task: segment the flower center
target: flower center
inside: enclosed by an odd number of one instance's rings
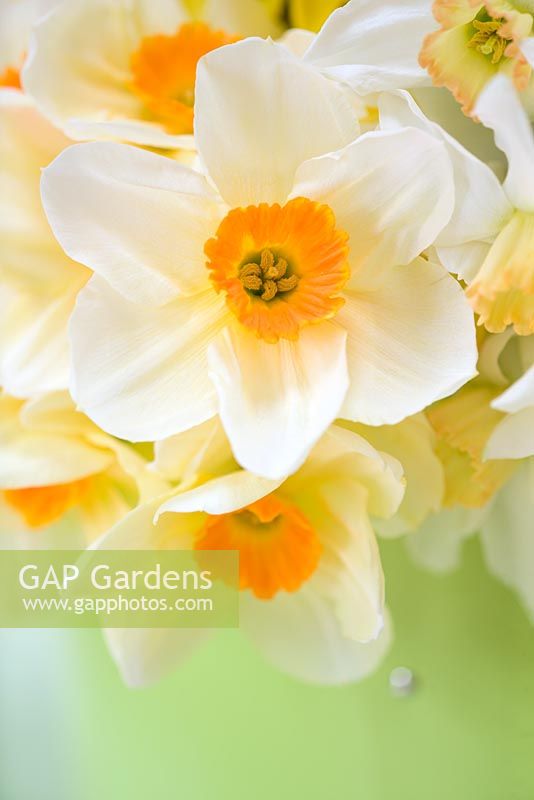
[[[259,262],[250,262],[241,267],[239,273],[239,278],[245,289],[254,295],[259,295],[263,301],[271,301],[277,294],[288,292],[296,288],[300,279],[295,275],[288,275],[288,262],[283,258],[276,259],[271,249],[264,249],[261,254]]]
[[[215,30],[205,23],[193,22],[182,24],[173,36],[161,34],[145,37],[131,59],[132,82],[131,89],[142,101],[147,118],[162,123],[170,133],[178,134],[193,133],[193,109],[195,97],[195,87],[196,69],[199,59],[207,53],[219,47],[237,41],[239,37],[231,36],[221,30]]]
[[[21,89],[20,72],[19,70],[13,67],[7,67],[0,75],[0,87],[12,88]]]
[[[473,20],[472,25],[475,31],[472,37],[468,43],[468,47],[473,48],[485,56],[491,57],[491,63],[495,65],[499,64],[505,54],[505,50],[513,37],[503,34],[503,25],[507,24],[504,18],[497,19],[491,18],[484,11],[482,19],[477,18]]]
[[[313,574],[319,562],[322,548],[316,533],[308,520],[299,509],[276,495],[272,494],[240,510],[229,514],[209,516],[195,544],[195,550],[238,550],[240,566],[240,589],[250,589],[255,596],[261,599],[270,599],[280,591],[294,592]]]
[[[4,490],[3,495],[7,504],[21,515],[28,526],[32,528],[38,528],[56,521],[62,517],[65,512],[78,505],[86,495],[91,485],[91,478],[85,478],[69,483],[38,487],[9,490]]]
[[[267,342],[275,343],[282,338],[295,340],[304,325],[332,318],[345,301],[339,295],[350,275],[348,260],[348,233],[336,227],[335,215],[330,207],[304,198],[295,198],[283,206],[263,204],[231,210],[221,223],[215,236],[206,243],[205,248],[211,280],[216,290],[225,292],[228,306],[242,324]]]

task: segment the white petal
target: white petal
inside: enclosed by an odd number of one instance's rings
[[[513,413],[524,409],[534,405],[534,364],[525,373],[522,377],[518,380],[492,403],[492,407],[504,412]]]
[[[70,482],[101,472],[109,467],[114,460],[112,452],[93,446],[81,438],[26,429],[20,420],[21,403],[3,395],[0,399],[0,486],[4,489],[30,488]]]
[[[387,537],[395,537],[417,528],[430,513],[438,510],[441,506],[444,488],[443,468],[435,452],[435,436],[424,414],[420,414],[409,418],[394,426],[356,426],[355,430],[382,451],[392,455],[399,461],[405,471],[406,489],[402,503],[397,514],[390,519],[375,521],[375,528],[380,535]]]
[[[452,572],[460,566],[463,546],[465,540],[479,530],[486,512],[482,509],[467,509],[459,506],[451,509],[445,509],[435,514],[431,514],[420,527],[417,532],[406,537],[405,541],[407,549],[415,563],[431,572],[442,573]]]
[[[282,481],[273,481],[262,478],[243,470],[239,470],[229,474],[216,478],[188,491],[177,493],[163,503],[159,508],[156,515],[156,521],[163,514],[167,512],[184,513],[198,512],[202,511],[212,515],[225,514],[244,508],[269,494],[279,487]]]
[[[411,129],[401,131],[368,133],[342,150],[307,162],[299,168],[292,193],[294,197],[305,196],[327,204],[335,211],[337,225],[350,234],[350,259],[353,272],[350,285],[360,287],[379,282],[385,268],[410,262],[432,243],[449,220],[454,206],[454,190],[451,167],[444,145],[425,133]]]
[[[111,654],[126,685],[131,688],[140,688],[153,685],[177,669],[194,653],[197,648],[212,635],[208,629],[137,628],[108,628],[103,631]]]
[[[293,28],[284,32],[284,34],[277,40],[279,44],[283,44],[287,48],[296,56],[302,57],[309,47],[315,38],[315,34],[308,30],[297,28]]]
[[[534,211],[534,138],[528,118],[515,89],[509,79],[500,74],[487,86],[477,101],[474,113],[486,127],[493,129],[497,146],[504,152],[508,160],[508,172],[504,185],[508,197],[515,207],[525,211]]]
[[[382,130],[397,130],[403,127],[415,127],[433,136],[445,144],[453,167],[456,203],[451,220],[438,237],[437,244],[449,247],[469,241],[482,240],[496,235],[513,211],[497,178],[491,169],[467,150],[438,125],[426,118],[409,93],[404,92],[384,93],[379,97],[380,123]]]
[[[141,103],[128,87],[131,80],[130,59],[143,37],[151,34],[173,32],[186,17],[182,5],[174,0],[70,0],[61,4],[37,25],[23,73],[24,88],[35,100],[47,117],[60,127],[68,129],[70,121],[77,119],[90,120],[140,116]]]
[[[80,141],[98,140],[103,141],[120,141],[138,145],[170,150],[183,149],[190,151],[194,151],[194,137],[189,134],[176,135],[167,133],[158,123],[137,119],[126,118],[110,120],[104,119],[80,119],[70,120],[65,127],[72,139]]]
[[[147,307],[129,302],[115,292],[101,279],[94,277],[81,292],[71,320],[72,369],[73,375],[72,394],[81,409],[102,428],[116,436],[134,441],[151,441],[169,436],[205,421],[217,412],[217,401],[214,389],[208,376],[207,347],[224,325],[225,301],[211,291],[189,298],[183,298],[161,308]]]
[[[68,321],[74,307],[77,287],[58,296],[50,296],[18,290],[4,284],[0,289],[0,299],[5,310],[0,326],[0,383],[6,392],[18,397],[30,397],[36,394],[68,388],[69,380],[69,352],[67,334]]]
[[[291,189],[296,169],[304,160],[342,147],[355,138],[359,129],[356,115],[347,92],[333,81],[329,81],[292,54],[282,45],[257,39],[249,39],[212,52],[200,60],[197,73],[195,117],[195,131],[199,150],[211,176],[225,200],[232,206],[245,206],[249,204],[285,202]]]
[[[322,553],[318,568],[309,585],[332,603],[340,625],[342,635],[360,642],[368,642],[378,638],[384,623],[384,578],[376,538],[368,516],[366,488],[356,480],[344,474],[316,486],[316,504],[304,507],[321,540]]]
[[[390,647],[392,637],[391,624],[386,616],[387,623],[379,638],[374,642],[362,644],[342,636],[333,608],[321,597],[306,585],[294,594],[280,593],[268,602],[256,600],[250,596],[243,596],[240,615],[242,627],[267,660],[278,669],[301,681],[322,685],[342,685],[362,680],[377,669]]]
[[[534,624],[534,537],[532,533],[532,499],[534,495],[534,459],[530,459],[525,462],[499,494],[492,504],[491,510],[482,528],[482,540],[484,556],[489,570],[499,579],[518,594]]]
[[[199,474],[217,475],[221,472],[228,472],[235,468],[235,463],[228,440],[218,417],[214,417],[204,423],[175,436],[156,442],[154,448],[154,461],[151,466],[159,474],[175,482],[187,481]]]
[[[436,247],[437,256],[442,264],[448,271],[469,283],[473,281],[485,260],[491,248],[491,244],[484,242],[469,242],[453,247]]]
[[[295,471],[305,459],[310,449],[338,414],[347,390],[348,381],[345,350],[346,338],[344,331],[328,322],[303,328],[296,342],[282,340],[277,344],[266,343],[243,329],[226,329],[209,351],[210,373],[219,397],[219,413],[237,461],[246,469],[268,478],[276,479]]]
[[[534,456],[534,401],[532,406],[512,414],[503,419],[493,431],[487,443],[484,454],[485,459],[520,459]]]
[[[124,680],[130,687],[139,687],[155,683],[187,659],[195,647],[209,635],[207,630],[161,629],[109,629],[105,632],[109,647]],[[153,524],[154,513],[161,502],[156,500],[138,507],[111,529],[93,548],[98,550],[133,549],[158,550],[165,539],[172,541],[172,537],[183,536],[182,547],[186,546],[189,538],[191,523],[199,525],[190,515],[168,516],[161,519],[157,526]]]
[[[428,76],[418,63],[418,57],[425,35],[437,27],[429,0],[383,0],[379,3],[374,0],[353,0],[329,17],[312,46],[305,55],[305,60],[323,70],[333,77],[346,82],[361,95],[396,88],[405,88],[430,83]]]
[[[225,210],[204,177],[171,159],[132,147],[108,142],[77,145],[67,149],[45,170],[42,181],[43,203],[53,231],[67,253],[102,276],[126,298],[135,302],[162,304],[181,294],[190,294],[203,290],[209,283],[203,250],[206,240],[213,235]]]
[[[407,266],[390,271],[388,285],[368,294],[345,293],[346,303],[336,318],[348,331],[347,349],[350,379],[350,387],[340,416],[372,425],[393,424],[423,409],[432,402],[453,393],[476,374],[477,353],[473,315],[459,284],[440,267],[420,259]]]
[[[530,65],[534,67],[534,37],[530,36],[522,41],[520,45],[520,49]]]

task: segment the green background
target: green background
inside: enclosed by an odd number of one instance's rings
[[[180,670],[155,688],[133,692],[123,687],[97,631],[1,632],[0,800],[139,800],[177,798],[189,800],[281,800],[343,798],[377,800],[530,800],[534,797],[534,634],[515,597],[486,574],[476,541],[466,546],[463,568],[453,575],[437,578],[412,566],[400,542],[383,546],[388,593],[396,630],[396,642],[382,669],[364,683],[328,690],[302,685],[270,669],[237,631],[222,631]],[[389,671],[398,665],[409,666],[418,677],[418,687],[409,698],[393,697],[388,686]]]

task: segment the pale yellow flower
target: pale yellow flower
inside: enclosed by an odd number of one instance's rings
[[[0,533],[11,546],[39,546],[42,533],[47,544],[62,543],[67,548],[79,542],[74,537],[81,534],[86,541],[93,541],[117,522],[140,501],[144,501],[166,489],[165,481],[147,469],[147,462],[131,447],[103,433],[83,415],[76,411],[68,394],[59,392],[24,401],[0,394],[0,498],[1,518]]]
[[[181,0],[69,0],[61,4],[35,27],[33,40],[23,72],[24,87],[47,117],[74,139],[115,139],[162,148],[191,147],[196,66],[200,57],[214,49],[251,34],[264,35],[276,32],[276,28],[260,0],[205,0],[191,5]]]
[[[99,549],[149,549],[238,550],[240,558],[240,627],[275,666],[301,679],[317,683],[333,684],[359,680],[375,668],[388,648],[390,635],[384,603],[383,573],[370,517],[390,518],[403,498],[404,482],[398,461],[377,451],[356,434],[335,426],[329,429],[297,473],[286,480],[269,481],[241,469],[235,461],[217,419],[185,434],[157,444],[154,468],[162,470],[166,479],[181,481],[171,492],[134,510],[95,545]],[[108,630],[109,645],[129,685],[149,684],[182,661],[205,634],[201,631]]]

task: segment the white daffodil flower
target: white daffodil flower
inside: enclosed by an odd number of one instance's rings
[[[42,167],[49,163],[71,142],[42,117],[28,98],[18,91],[2,90],[0,94],[0,248],[0,295],[3,313],[0,323],[0,384],[8,394],[20,397],[31,397],[39,393],[64,389],[68,386],[68,353],[67,326],[77,293],[90,276],[89,270],[69,259],[55,240],[42,209],[39,188]]]
[[[24,88],[34,99],[44,114],[73,139],[112,139],[163,148],[192,147],[193,113],[196,68],[199,58],[209,51],[248,35],[266,35],[277,32],[261,0],[205,0],[196,4],[197,13],[191,14],[186,0],[69,0],[60,5],[37,25],[22,76]]]
[[[482,324],[491,332],[501,332],[510,324],[518,334],[525,335],[534,331],[534,262],[531,255],[534,250],[534,190],[531,185],[534,177],[534,140],[527,117],[510,82],[505,77],[498,77],[484,90],[475,110],[483,123],[494,130],[497,144],[507,155],[509,167],[503,186],[490,168],[470,153],[436,124],[426,119],[407,92],[382,94],[379,101],[381,129],[394,130],[410,125],[420,128],[445,143],[453,165],[456,190],[456,206],[450,221],[435,242],[439,258],[446,267],[468,283],[467,295]]]
[[[240,562],[240,626],[276,667],[303,680],[328,684],[344,683],[360,679],[374,669],[388,648],[390,633],[385,612],[383,577],[378,549],[369,515],[385,518],[395,513],[404,494],[403,471],[396,460],[377,451],[358,435],[336,426],[331,427],[296,474],[284,481],[269,481],[238,468],[216,419],[191,432],[158,444],[155,465],[168,478],[187,481],[160,498],[138,507],[96,543],[95,549],[148,549],[239,550]],[[142,685],[153,682],[181,662],[205,635],[203,631],[163,630],[109,630],[109,644],[128,685]],[[195,451],[195,464],[190,463],[190,454]]]
[[[445,86],[452,92],[466,114],[476,114],[474,107],[485,86],[498,74],[505,75],[513,82],[516,89],[524,92],[532,89],[532,72],[531,63],[534,41],[534,5],[531,1],[499,0],[435,0],[432,9],[435,19],[442,27],[426,37],[421,50],[420,62],[428,71],[435,86]],[[533,91],[529,91],[531,101]]]
[[[459,285],[443,269],[419,257],[449,221],[454,202],[450,163],[443,144],[415,129],[358,135],[358,126],[350,99],[342,88],[275,43],[251,39],[211,53],[200,62],[197,80],[196,135],[199,152],[209,177],[157,155],[114,143],[92,143],[70,147],[44,172],[42,194],[49,221],[68,255],[93,268],[96,274],[80,294],[71,325],[75,401],[104,430],[131,441],[156,440],[184,431],[219,413],[239,464],[258,474],[277,479],[294,471],[336,416],[374,425],[395,423],[454,391],[475,374],[476,354],[473,317]]]
[[[166,482],[148,469],[146,460],[131,447],[103,433],[85,417],[77,411],[67,393],[59,392],[24,401],[0,394],[0,532],[3,542],[16,547],[38,547],[44,533],[47,545],[51,547],[56,539],[69,548],[79,532],[89,541],[95,540],[125,515],[138,501],[143,502],[165,490]]]

